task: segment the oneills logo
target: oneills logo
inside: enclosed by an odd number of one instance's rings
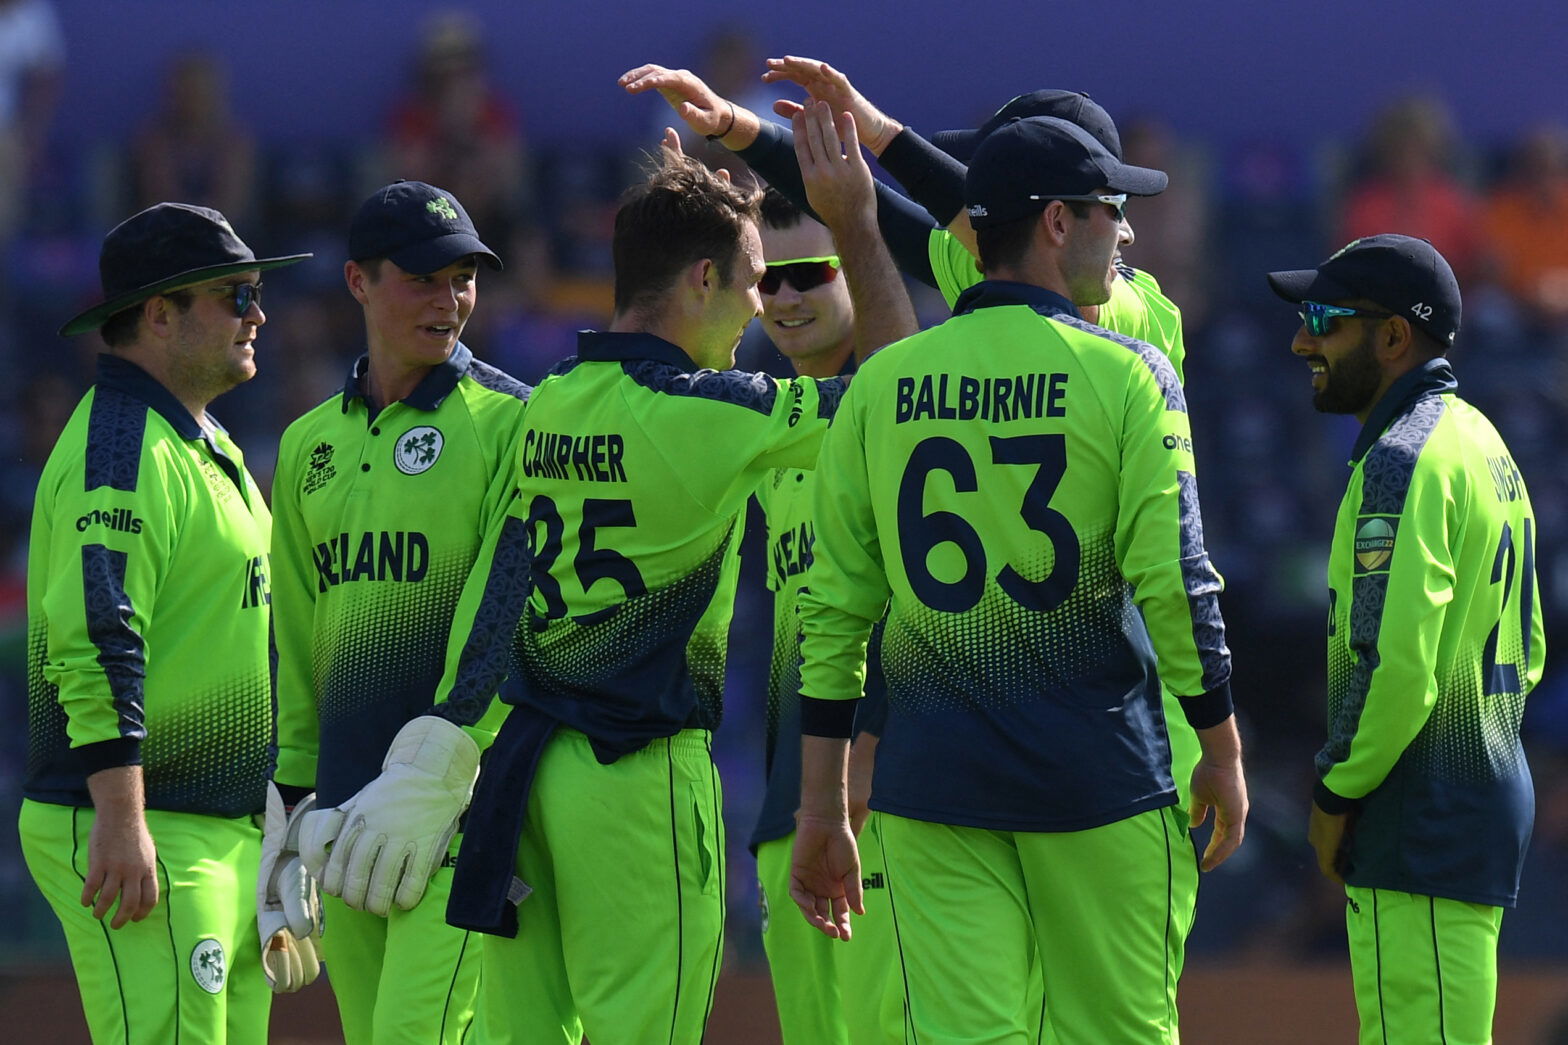
[[[1394,549],[1396,529],[1391,520],[1379,517],[1366,519],[1358,528],[1354,541],[1354,551],[1358,572],[1371,572],[1386,568]]]

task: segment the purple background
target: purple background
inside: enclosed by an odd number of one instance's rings
[[[1568,113],[1568,15],[1559,1],[1319,0],[1313,3],[1235,2],[974,3],[799,0],[767,4],[688,0],[678,4],[473,0],[451,5],[475,12],[486,25],[494,76],[523,109],[528,134],[536,141],[624,142],[647,133],[657,102],[623,99],[613,81],[623,70],[649,60],[678,66],[698,61],[698,41],[719,22],[748,25],[767,53],[802,53],[836,63],[886,109],[925,129],[972,123],[1014,94],[1045,85],[1087,90],[1123,120],[1141,112],[1161,115],[1179,131],[1225,145],[1253,139],[1311,141],[1356,134],[1379,102],[1412,89],[1433,90],[1452,104],[1462,134],[1482,144],[1496,144],[1550,115]],[[74,145],[120,137],[150,109],[167,54],[188,47],[210,48],[232,59],[234,99],[263,141],[373,139],[392,94],[404,84],[415,37],[434,5],[403,0],[257,0],[243,5],[200,0],[57,0],[69,47],[67,82],[55,133]]]

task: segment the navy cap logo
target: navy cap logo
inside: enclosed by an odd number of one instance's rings
[[[456,221],[458,216],[451,202],[444,197],[439,196],[425,203],[427,211],[449,221]]]

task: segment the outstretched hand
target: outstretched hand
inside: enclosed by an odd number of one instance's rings
[[[652,90],[657,91],[693,132],[705,136],[727,131],[733,122],[733,110],[730,103],[715,92],[697,75],[686,69],[671,69],[655,64],[645,64],[623,74],[616,82],[630,94],[640,94]]]
[[[792,82],[805,89],[813,100],[827,103],[834,112],[848,112],[852,114],[860,131],[862,143],[878,155],[904,127],[885,115],[854,88],[846,76],[825,62],[797,56],[767,59],[768,70],[761,76],[764,82]],[[781,100],[774,104],[775,113],[791,119],[802,107],[793,101]]]
[[[854,116],[844,111],[836,118],[826,103],[818,101],[800,109],[792,118],[795,150],[808,201],[827,227],[837,233],[852,229],[857,219],[865,220],[875,227],[876,199],[872,175],[860,151]]]

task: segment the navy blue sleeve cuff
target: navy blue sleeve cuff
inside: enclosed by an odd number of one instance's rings
[[[313,792],[314,788],[274,783],[276,788],[286,808],[291,809]]]
[[[882,167],[899,182],[909,196],[927,210],[944,227],[951,223],[963,208],[966,169],[964,165],[906,126],[888,145],[878,159]]]
[[[801,726],[803,735],[848,740],[853,735],[856,710],[861,698],[842,700],[829,700],[801,695]]]
[[[1359,805],[1359,800],[1342,797],[1331,790],[1320,780],[1314,785],[1314,801],[1320,809],[1327,813],[1337,815],[1353,812]]]
[[[89,744],[77,749],[77,758],[85,774],[91,775],[102,770],[141,764],[140,738],[122,737],[116,739]]]
[[[1220,724],[1232,715],[1233,707],[1230,683],[1228,679],[1218,687],[1200,695],[1180,698],[1181,707],[1188,723],[1195,729],[1201,730]]]

